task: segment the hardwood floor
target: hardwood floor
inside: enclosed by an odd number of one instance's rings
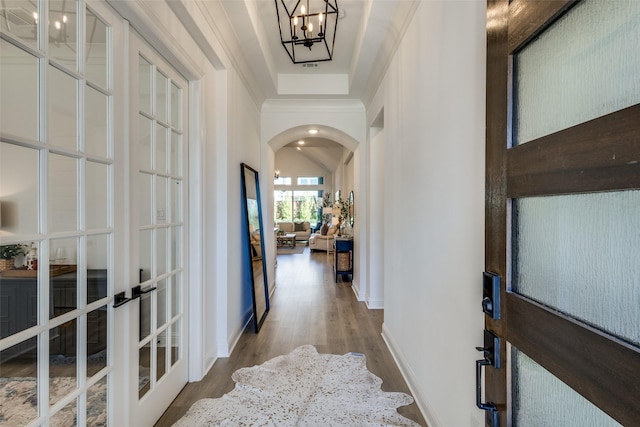
[[[309,253],[308,246],[302,254],[279,255],[276,271],[276,289],[271,299],[271,308],[260,332],[255,335],[252,325],[244,332],[230,357],[217,360],[207,376],[200,382],[187,384],[155,426],[170,426],[182,416],[194,402],[202,398],[218,398],[235,387],[230,374],[242,367],[258,365],[278,355],[286,354],[303,344],[313,344],[320,353],[344,354],[348,352],[358,352],[366,355],[368,369],[383,380],[382,391],[410,392],[381,336],[383,310],[369,310],[363,302],[358,302],[348,282],[334,283],[331,264],[332,256],[323,252]],[[426,427],[425,421],[415,403],[398,409],[399,413]]]

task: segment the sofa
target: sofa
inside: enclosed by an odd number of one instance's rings
[[[303,222],[279,222],[278,227],[279,231],[288,234],[292,233],[296,235],[295,241],[308,241],[311,235],[311,227],[309,221]]]
[[[337,235],[338,230],[336,226],[332,225],[331,227],[325,226],[322,227],[320,232],[313,233],[309,239],[309,245],[310,251],[321,250],[319,251],[333,252],[333,246],[334,236]]]

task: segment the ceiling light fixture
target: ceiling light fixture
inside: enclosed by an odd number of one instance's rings
[[[299,140],[298,143],[300,145],[304,145],[305,143],[305,141],[303,140]]]
[[[337,27],[338,13],[337,0],[275,0],[281,42],[294,64],[300,64],[332,60]],[[312,50],[313,45],[319,46],[319,48]]]
[[[318,130],[316,129],[309,129],[307,132],[312,135],[314,135],[318,133]]]

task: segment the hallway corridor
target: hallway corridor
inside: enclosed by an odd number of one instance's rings
[[[200,398],[216,398],[233,389],[231,374],[239,368],[261,364],[274,357],[288,353],[300,345],[313,344],[320,353],[344,354],[348,352],[357,352],[366,354],[368,369],[383,380],[382,390],[410,392],[381,336],[383,310],[368,310],[363,302],[357,302],[348,282],[333,283],[332,256],[323,252],[310,253],[307,246],[303,254],[279,255],[276,271],[276,289],[271,298],[271,308],[259,334],[255,334],[251,326],[244,332],[230,357],[218,359],[208,374],[201,382],[188,384],[163,415],[156,426],[170,426],[177,420]],[[426,423],[415,403],[398,409],[399,413],[426,427]]]

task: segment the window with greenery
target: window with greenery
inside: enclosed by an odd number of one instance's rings
[[[321,218],[321,209],[322,191],[288,191],[276,190],[274,193],[274,217],[276,222],[298,222],[309,221],[313,228]]]
[[[324,183],[324,177],[298,177],[297,180],[297,184],[300,185],[323,185]]]

